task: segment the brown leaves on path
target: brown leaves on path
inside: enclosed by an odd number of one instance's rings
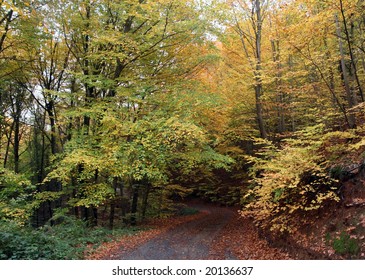
[[[236,213],[215,237],[209,248],[209,252],[208,259],[222,260],[227,259],[243,259],[266,260],[281,260],[290,259],[289,255],[285,252],[279,249],[271,247],[267,241],[259,236],[256,228],[253,223],[249,218],[245,218]],[[146,224],[146,229],[134,235],[124,236],[119,239],[112,242],[103,243],[98,249],[87,252],[85,258],[90,260],[121,259],[126,255],[152,239],[167,233],[170,230],[177,228],[181,225],[196,220],[203,219],[210,213],[204,210],[195,215],[152,220]]]
[[[210,259],[220,260],[225,259],[240,259],[245,260],[249,259],[254,260],[285,260],[290,259],[289,255],[285,252],[279,249],[271,247],[267,241],[259,236],[258,232],[252,221],[248,218],[242,217],[237,213],[223,229],[218,236],[217,236],[212,244],[209,256]]]
[[[192,215],[175,217],[160,219],[156,219],[152,220],[145,224],[146,229],[141,231],[134,235],[128,235],[124,236],[117,240],[111,242],[107,242],[102,244],[96,249],[90,250],[85,253],[85,259],[92,260],[111,260],[120,259],[121,255],[123,255],[131,251],[137,247],[154,238],[157,236],[165,233],[169,230],[176,227],[181,224],[198,219],[202,218],[208,214],[206,211],[201,211],[200,213]]]

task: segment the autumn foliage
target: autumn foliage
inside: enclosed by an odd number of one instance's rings
[[[311,0],[275,1],[259,0],[203,1],[138,0],[116,1],[103,0],[19,1],[1,0],[0,9],[0,224],[10,235],[19,229],[22,235],[13,237],[32,243],[27,237],[33,230],[42,236],[44,227],[57,228],[68,218],[83,222],[78,227],[118,229],[143,224],[151,218],[168,218],[179,212],[180,203],[187,197],[196,197],[222,206],[239,207],[245,220],[254,223],[260,231],[280,237],[298,234],[302,225],[315,225],[321,215],[334,207],[361,208],[365,205],[360,194],[351,199],[347,188],[361,188],[363,183],[365,119],[364,113],[365,51],[364,1],[340,0],[316,1]],[[352,252],[362,253],[354,244],[352,235],[323,227],[322,235],[330,234],[330,242],[339,251],[351,244]]]

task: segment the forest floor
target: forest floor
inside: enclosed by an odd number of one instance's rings
[[[339,203],[334,203],[325,207],[311,216],[308,216],[306,220],[312,223],[306,223],[301,219],[301,226],[285,240],[285,246],[296,259],[333,259],[337,260],[350,259],[365,259],[365,181],[362,179],[365,175],[365,170],[361,175],[343,184],[342,199]],[[275,244],[278,246],[283,246],[283,242]],[[292,252],[301,252],[297,254]]]
[[[176,216],[160,219],[151,220],[144,225],[138,233],[121,237],[114,241],[105,243],[95,249],[90,249],[85,255],[85,259],[114,260],[189,260],[200,259],[223,260],[248,259],[259,260],[316,259],[365,259],[365,220],[364,207],[348,207],[359,200],[365,201],[365,192],[361,184],[350,182],[345,185],[345,199],[342,203],[331,205],[311,217],[306,217],[313,222],[309,226],[303,222],[301,227],[293,233],[283,238],[272,238],[268,232],[260,234],[252,219],[241,216],[238,212],[238,208],[224,207],[199,201],[187,203],[186,208],[199,210],[198,214]],[[350,239],[339,239],[346,233]],[[351,246],[357,250],[351,253]]]
[[[362,178],[365,174],[360,174],[359,176],[343,184],[343,201],[329,205],[307,217],[298,217],[299,227],[293,232],[281,238],[272,238],[269,232],[259,232],[252,219],[241,216],[238,212],[238,208],[224,207],[199,201],[188,202],[186,206],[189,209],[199,210],[198,214],[175,216],[168,218],[152,220],[146,223],[137,234],[122,237],[112,242],[104,243],[96,249],[92,249],[86,253],[85,258],[90,259],[140,260],[147,259],[213,259],[217,260],[236,259],[270,260],[301,259],[365,259],[365,182]]]
[[[280,249],[271,247],[265,239],[260,237],[256,229],[251,221],[240,216],[236,208],[223,207],[206,203],[198,202],[190,202],[187,206],[199,210],[197,214],[185,216],[180,216],[150,221],[147,230],[143,230],[135,235],[123,237],[116,241],[102,244],[99,248],[88,253],[85,258],[87,259],[132,260],[151,260],[214,259],[218,260],[233,259],[290,259],[289,254]]]

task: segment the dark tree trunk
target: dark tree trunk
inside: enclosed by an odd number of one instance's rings
[[[113,229],[114,225],[115,208],[115,205],[114,200],[110,205],[109,221],[109,228],[112,229]]]
[[[151,184],[147,184],[144,191],[143,196],[142,204],[141,209],[142,214],[141,215],[143,221],[145,218],[148,205],[148,200],[151,188]]]
[[[130,222],[133,226],[137,224],[137,216],[136,218],[138,207],[139,190],[139,186],[138,185],[134,185],[133,188],[132,202],[131,209],[131,217]]]
[[[46,104],[46,109],[48,114],[51,128],[51,139],[50,143],[51,147],[51,151],[52,155],[55,155],[57,153],[56,130],[56,123],[54,111],[54,102],[55,101],[51,100]]]

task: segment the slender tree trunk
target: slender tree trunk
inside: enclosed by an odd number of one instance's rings
[[[275,40],[271,40],[272,56],[273,61],[275,65],[276,73],[275,83],[277,96],[276,97],[277,107],[278,123],[277,128],[278,126],[278,131],[279,133],[283,133],[286,129],[284,110],[284,94],[280,87],[281,87],[281,72],[280,53],[279,42]]]
[[[85,35],[84,36],[83,49],[85,58],[84,59],[84,66],[83,64],[84,70],[83,68],[84,75],[88,76],[93,72],[91,71],[90,70],[90,62],[88,57],[89,53],[90,43],[90,37],[89,30],[90,26],[91,10],[90,4],[89,2],[86,6],[86,18],[85,29],[87,30]],[[87,104],[91,103],[92,99],[94,96],[94,87],[87,82],[86,82],[84,86],[85,86],[85,100],[86,104]],[[87,115],[86,116],[85,114],[83,123],[84,133],[86,136],[89,132],[89,130],[91,118]]]
[[[56,131],[56,123],[54,111],[54,102],[53,100],[49,100],[46,105],[46,109],[48,114],[49,119],[51,128],[51,139],[50,143],[51,147],[51,151],[52,155],[54,155],[58,152],[57,150]]]
[[[335,15],[336,26],[336,30],[339,42],[339,48],[341,57],[340,61],[341,65],[341,70],[343,82],[345,88],[347,100],[349,108],[352,108],[357,104],[356,99],[351,91],[349,79],[347,69],[346,71],[345,57],[342,39],[341,38],[341,33],[339,21],[337,15]],[[350,113],[348,117],[349,126],[352,128],[355,127],[356,121],[354,113]]]
[[[98,226],[98,208],[96,207],[92,207],[92,222],[93,226]]]
[[[43,180],[45,176],[44,177],[45,171],[45,157],[46,149],[45,140],[45,136],[43,132],[42,135],[42,141],[41,145],[42,149],[41,150],[41,158],[40,165],[38,173],[38,183],[41,183]]]
[[[7,137],[7,142],[5,152],[3,165],[5,169],[6,168],[9,155],[11,142],[12,136],[13,130],[14,132],[15,121],[13,121],[11,126],[10,129],[9,134],[5,133],[5,134]]]
[[[0,52],[2,52],[4,48],[4,43],[8,33],[11,27],[10,26],[11,22],[13,21],[13,17],[14,11],[12,10],[10,10],[5,16],[2,20],[4,20],[6,22],[4,28],[4,30],[2,32],[2,36],[0,38]]]
[[[352,39],[351,39],[346,18],[342,0],[340,0],[340,5],[342,18],[344,26],[345,33],[346,39],[347,44],[351,60],[351,64],[353,69],[355,78],[357,85],[360,97],[362,102],[364,102],[364,96],[362,88],[357,71],[356,61],[355,56],[353,52],[352,43]]]
[[[110,206],[109,223],[109,228],[112,229],[113,229],[114,225],[114,221],[115,211],[116,203],[118,195],[118,183],[119,181],[117,177],[114,177],[113,180],[113,185],[114,193],[115,197],[111,200]],[[121,194],[122,196],[122,189],[120,189]]]
[[[14,100],[15,104],[14,105],[14,141],[13,146],[14,166],[14,171],[15,173],[19,173],[20,149],[20,125],[22,110],[23,95],[18,92],[15,97]]]
[[[131,217],[130,222],[132,226],[136,225],[137,223],[137,218],[136,216],[138,208],[139,190],[139,185],[136,184],[132,186],[133,188],[132,200],[131,211]]]
[[[294,100],[293,94],[289,94],[288,103],[291,104],[290,109],[291,127],[292,132],[295,132],[296,130],[296,123],[295,112],[295,108],[293,104],[295,103]],[[288,61],[289,72],[293,71],[293,59],[291,54],[289,54]],[[294,85],[292,80],[290,80],[290,86],[293,87],[294,87]]]
[[[115,204],[113,200],[110,205],[109,223],[109,228],[112,229],[113,229],[114,225],[115,208]]]
[[[261,55],[262,25],[263,18],[262,17],[261,3],[260,0],[252,0],[252,9],[248,12],[250,12],[252,28],[254,31],[254,35],[248,34],[251,32],[246,32],[240,25],[238,20],[236,20],[236,25],[237,31],[240,37],[242,46],[245,54],[250,63],[254,76],[253,78],[255,83],[254,84],[255,99],[256,113],[256,119],[260,135],[263,138],[267,138],[267,132],[265,126],[263,112],[262,96],[263,92],[262,77]],[[253,53],[253,58],[249,51],[248,46],[252,47]]]
[[[19,160],[20,156],[19,156],[20,138],[20,124],[18,120],[15,121],[14,134],[14,143],[13,147],[14,161],[14,171],[15,173],[19,173]]]
[[[264,122],[263,112],[262,95],[263,91],[262,80],[262,68],[261,64],[262,60],[261,56],[262,32],[262,16],[261,5],[260,0],[255,0],[255,15],[252,15],[253,17],[256,16],[255,25],[254,27],[255,31],[255,54],[256,62],[254,74],[255,76],[255,83],[254,90],[255,88],[256,111],[258,124],[261,138],[267,139],[267,133]]]
[[[148,183],[144,191],[142,204],[141,211],[142,212],[141,215],[142,220],[144,220],[145,219],[148,205],[148,200],[151,188],[152,187],[151,184]]]
[[[48,212],[49,218],[50,220],[53,216],[53,211],[52,202],[50,201],[48,201]],[[54,226],[55,224],[54,220],[51,220],[50,224],[52,225],[50,226]]]
[[[92,209],[92,216],[91,221],[93,226],[97,226],[98,224],[98,210],[96,206],[93,206]],[[97,170],[99,169],[95,170],[94,183],[97,184],[99,175],[99,170]]]

